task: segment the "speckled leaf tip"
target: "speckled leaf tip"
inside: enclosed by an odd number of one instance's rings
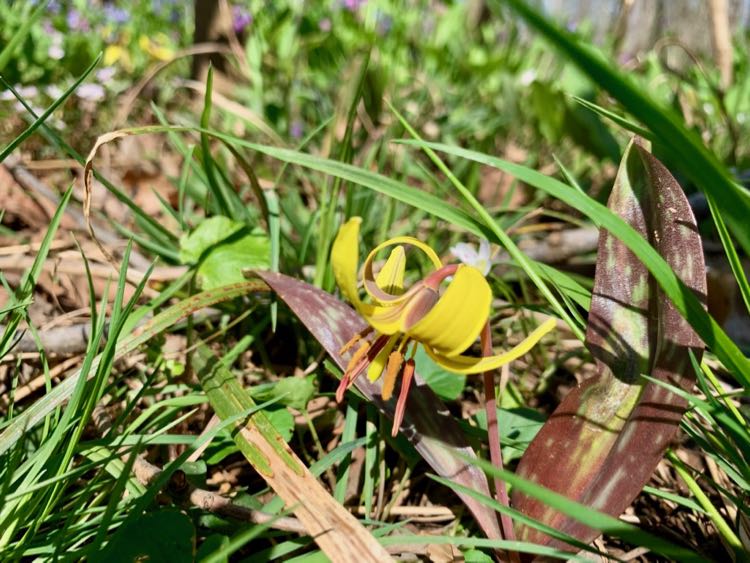
[[[567,395],[527,449],[518,467],[519,475],[615,517],[631,503],[649,479],[674,436],[687,405],[684,400],[662,387],[639,378],[642,373],[690,391],[694,381],[688,351],[702,357],[703,343],[661,290],[637,256],[607,231],[600,232],[595,280],[585,343],[597,364],[597,375],[581,383]],[[684,193],[671,173],[635,138],[625,152],[607,206],[637,230],[661,254],[683,282],[705,303],[706,275],[702,247],[695,220]],[[513,505],[524,513],[585,542],[591,542],[599,533],[527,496],[514,493]],[[575,549],[528,527],[519,527],[519,539],[570,549]]]

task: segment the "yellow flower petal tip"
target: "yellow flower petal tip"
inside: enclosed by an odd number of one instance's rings
[[[432,359],[446,370],[459,374],[474,374],[494,370],[521,357],[527,353],[547,334],[556,326],[556,319],[550,318],[543,323],[533,331],[520,343],[502,354],[483,357],[474,357],[461,355],[449,357],[435,350],[425,346],[425,350]]]

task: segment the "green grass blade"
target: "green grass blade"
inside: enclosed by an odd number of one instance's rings
[[[201,158],[209,187],[216,201],[219,208],[220,214],[229,217],[233,217],[230,209],[228,200],[222,186],[216,176],[213,159],[210,150],[209,136],[201,132]],[[207,81],[205,91],[204,106],[200,122],[202,129],[209,129],[212,104],[213,78],[213,68],[209,65],[207,76]]]
[[[318,232],[318,241],[316,259],[316,269],[313,284],[317,287],[330,290],[324,283],[328,269],[329,250],[335,231],[335,219],[339,194],[341,189],[342,179],[336,175],[331,186],[328,182],[324,183],[320,201],[320,222]],[[345,96],[346,108],[346,122],[344,136],[341,142],[338,161],[347,163],[351,163],[353,157],[352,140],[352,133],[355,121],[357,108],[362,95],[370,59],[370,50],[359,64],[357,80],[344,89],[349,95],[348,100]],[[335,117],[331,123],[330,140],[335,139],[336,131],[340,122]]]
[[[16,302],[27,302],[31,297],[38,278],[48,255],[51,244],[56,234],[64,213],[72,194],[72,184],[62,197],[57,209],[46,232],[30,270],[25,273],[15,294]],[[25,313],[25,308],[14,308],[0,340],[0,358],[4,357],[8,352],[11,346],[10,340],[14,337],[17,328]]]
[[[530,517],[515,509],[505,505],[490,497],[469,489],[463,485],[457,484],[447,479],[432,475],[427,475],[432,479],[445,485],[450,488],[457,488],[498,512],[509,515],[516,521],[533,528],[538,529],[550,536],[565,542],[581,550],[585,550],[594,553],[600,553],[597,549],[579,541],[572,536],[561,532]]]
[[[358,405],[359,401],[351,400],[347,402],[344,426],[341,438],[341,444],[347,444],[355,440],[358,417]],[[334,491],[334,497],[339,502],[343,504],[345,501],[346,492],[349,480],[350,467],[351,463],[351,455],[348,455],[341,463],[338,469],[336,485]]]
[[[256,281],[250,281],[217,288],[197,294],[165,310],[146,323],[138,330],[124,336],[118,341],[116,357],[120,358],[133,351],[158,334],[199,309],[254,292],[268,290],[264,283]],[[0,435],[0,456],[16,444],[23,434],[68,400],[81,378],[82,370],[78,370],[10,422]],[[91,370],[95,370],[101,360],[101,354],[92,361]]]
[[[39,4],[23,23],[0,52],[0,74],[2,72],[20,45],[24,42],[32,28],[47,10],[48,0],[39,3]]]
[[[689,489],[707,513],[714,525],[730,548],[734,553],[736,560],[743,560],[742,555],[744,551],[742,543],[715,506],[701,488],[683,462],[670,450],[666,456],[670,461],[680,477],[684,480]]]
[[[35,120],[35,121],[0,152],[0,162],[2,162],[25,140],[36,131],[57,108],[65,101],[96,67],[101,58],[101,53],[89,66],[77,80],[39,116]],[[0,82],[14,94],[20,102],[21,98],[17,91],[0,76]]]
[[[496,468],[489,462],[480,459],[474,462],[489,475],[498,477],[504,480],[511,486],[529,496],[539,499],[548,506],[573,518],[589,527],[599,530],[603,533],[619,537],[635,545],[646,547],[652,551],[673,560],[698,563],[706,560],[702,556],[686,548],[677,546],[670,542],[642,530],[615,517],[597,511],[588,506],[569,499],[564,496],[523,478],[509,471]]]
[[[740,290],[747,312],[750,313],[750,286],[740,259],[728,232],[720,211],[719,211],[712,195],[707,195],[706,198],[723,247],[733,274]]]
[[[646,139],[654,141],[654,136],[652,132],[642,127],[630,120],[598,105],[590,101],[573,95],[574,100],[585,108],[590,110],[611,121],[624,129]]]
[[[506,172],[562,201],[591,219],[601,228],[605,228],[622,241],[638,256],[682,315],[689,321],[692,327],[745,388],[750,390],[750,362],[712,317],[706,312],[698,299],[677,276],[658,252],[633,229],[605,206],[561,182],[531,169],[480,153],[444,144],[402,141],[417,146],[425,145],[435,150],[491,166]]]
[[[727,215],[733,233],[745,251],[750,255],[750,231],[747,227],[747,219],[750,215],[750,194],[737,185],[727,170],[718,160],[714,154],[707,150],[696,133],[687,129],[682,120],[672,109],[661,106],[646,94],[646,90],[583,42],[573,34],[561,29],[522,0],[504,0],[509,6],[590,77],[593,83],[606,90],[616,99],[635,117],[648,127],[672,161],[679,164],[686,175],[707,195],[713,196],[721,212]]]

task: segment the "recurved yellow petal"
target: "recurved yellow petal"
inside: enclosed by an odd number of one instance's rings
[[[387,261],[376,277],[376,282],[377,286],[387,293],[394,295],[399,295],[403,293],[404,287],[404,280],[406,260],[404,248],[399,245],[393,249]]]
[[[357,274],[359,254],[358,250],[359,228],[362,221],[360,217],[354,217],[342,225],[332,246],[331,259],[334,276],[338,286],[347,300],[352,303],[361,314],[372,313],[372,307],[365,304],[360,300],[357,289]]]
[[[474,374],[496,369],[524,355],[548,333],[555,327],[556,323],[555,319],[549,319],[532,332],[525,340],[510,350],[502,354],[485,357],[454,356],[448,357],[425,345],[425,350],[433,360],[446,370],[460,374]]]
[[[364,276],[364,287],[368,294],[375,300],[383,305],[399,303],[407,299],[411,296],[410,292],[394,294],[384,289],[376,279],[373,273],[373,262],[377,253],[391,246],[397,246],[405,244],[414,246],[426,254],[436,269],[442,268],[442,263],[433,249],[424,243],[412,237],[404,236],[391,238],[377,246],[370,252],[365,261],[363,266]]]
[[[488,318],[492,296],[490,287],[481,272],[471,266],[461,266],[443,294],[426,315],[410,327],[404,327],[404,332],[441,356],[452,357],[459,355],[476,340]]]
[[[341,227],[333,244],[331,255],[332,268],[336,281],[344,296],[376,331],[388,335],[393,334],[400,331],[401,324],[402,306],[383,307],[365,303],[359,298],[357,286],[358,249],[359,229],[361,218],[354,216]]]

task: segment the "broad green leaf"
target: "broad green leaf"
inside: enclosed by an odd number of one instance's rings
[[[533,409],[526,407],[519,407],[509,409],[497,408],[498,425],[500,433],[501,442],[503,446],[502,450],[504,463],[520,458],[529,445],[542,427],[545,421],[545,416]],[[479,410],[474,416],[478,427],[486,432],[487,426],[486,410]]]
[[[270,241],[264,233],[256,231],[250,232],[237,233],[237,238],[232,237],[209,251],[206,257],[200,262],[197,272],[198,283],[202,289],[212,289],[232,283],[239,283],[245,279],[242,273],[244,269],[266,268],[270,267]]]
[[[180,258],[183,263],[198,264],[197,275],[199,285],[204,289],[213,289],[225,285],[244,281],[243,269],[252,268],[264,269],[270,267],[270,239],[261,231],[256,229],[251,231],[244,224],[222,216],[216,216],[205,220],[191,233],[180,240]]]
[[[293,415],[285,407],[277,408],[268,408],[263,411],[271,424],[278,433],[287,443],[291,440],[293,433],[295,424]]]
[[[426,353],[422,347],[418,347],[414,357],[417,372],[420,374],[427,384],[440,398],[451,401],[456,399],[462,394],[466,381],[466,376],[448,372],[435,363]]]
[[[198,263],[205,253],[212,248],[240,231],[245,227],[244,223],[238,222],[224,216],[213,216],[202,221],[192,232],[181,237],[180,242],[180,249],[179,256],[182,263],[189,264],[194,264]]]

